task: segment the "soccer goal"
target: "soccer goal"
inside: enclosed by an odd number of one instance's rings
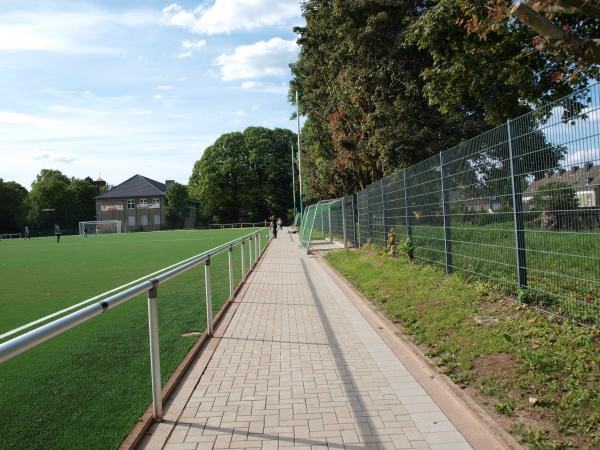
[[[79,222],[79,234],[83,236],[86,229],[88,235],[100,234],[117,233],[121,233],[121,226],[122,222],[118,220],[106,220],[102,221],[87,221]]]

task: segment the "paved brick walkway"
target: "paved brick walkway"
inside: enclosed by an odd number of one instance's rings
[[[257,270],[250,278],[242,299],[210,362],[193,390],[180,392],[175,400],[180,409],[176,423],[170,430],[164,449],[216,449],[237,448],[269,450],[283,447],[353,449],[375,448],[388,449],[471,449],[466,441],[316,260],[300,250],[295,240],[284,231],[271,245]],[[144,441],[142,448],[162,447],[166,434],[157,433]]]

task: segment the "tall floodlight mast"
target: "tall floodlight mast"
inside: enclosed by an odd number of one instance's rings
[[[295,179],[295,168],[294,153],[293,144],[294,143],[290,142],[291,151],[292,171],[293,196],[293,212],[294,210],[293,219],[291,220],[295,221],[296,213],[297,209],[296,208],[296,200]]]
[[[297,135],[298,141],[297,145],[298,149],[298,161],[299,183],[299,190],[300,210],[301,218],[303,218],[303,189],[301,167],[301,148],[300,144],[301,132],[300,127],[299,98],[299,94],[297,90],[296,91],[297,118]]]

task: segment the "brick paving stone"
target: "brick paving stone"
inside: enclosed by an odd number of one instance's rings
[[[259,266],[248,278],[244,293],[230,322],[203,374],[192,393],[184,393],[174,399],[180,411],[178,421],[163,448],[236,449],[278,450],[287,447],[295,447],[301,450],[330,448],[351,450],[374,449],[392,450],[407,448],[458,450],[471,448],[462,436],[337,285],[315,260],[298,247],[296,237],[291,238],[284,232],[270,244]],[[151,436],[143,441],[147,448],[155,447]]]

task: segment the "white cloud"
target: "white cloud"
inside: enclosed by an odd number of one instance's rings
[[[298,47],[295,40],[284,40],[280,38],[274,38],[268,41],[260,41],[254,44],[240,46],[235,49],[233,54],[228,55],[224,54],[218,57],[215,62],[215,65],[220,66],[221,73],[220,77],[223,81],[227,81],[243,79],[253,79],[270,76],[282,77],[289,73],[288,65],[296,60],[298,51]]]
[[[192,56],[192,52],[183,52],[185,53],[180,53],[178,56],[179,59],[184,59],[188,58]]]
[[[165,97],[161,94],[157,94],[153,96],[154,99],[159,100],[163,99]]]
[[[242,89],[252,90],[263,93],[280,94],[285,94],[289,91],[289,87],[287,83],[268,83],[256,81],[244,81],[241,85]]]
[[[186,76],[182,76],[178,78],[177,81],[182,82],[186,81],[189,78]]]
[[[593,162],[596,164],[600,164],[600,148],[589,148],[591,149],[576,150],[567,152],[567,153],[563,159],[562,164],[566,166],[581,164],[588,162]]]
[[[22,125],[38,127],[52,127],[57,125],[61,123],[61,122],[55,119],[27,114],[11,112],[4,112],[0,111],[0,124],[15,125]]]
[[[193,41],[186,40],[182,42],[182,47],[186,48],[187,49],[195,49],[200,48],[206,45],[207,41],[203,40]]]
[[[77,11],[36,11],[11,13],[0,16],[0,51],[35,51],[65,53],[88,53],[111,54],[120,53],[119,49],[97,44],[102,33],[107,33],[117,27],[137,27],[157,23],[160,19],[155,13],[144,10],[112,13],[97,9],[84,9]]]
[[[76,156],[68,154],[54,154],[54,155],[47,153],[34,153],[30,155],[30,158],[34,160],[45,161],[50,161],[63,163],[68,164],[78,160]]]
[[[237,30],[253,30],[264,27],[288,27],[293,23],[298,23],[301,19],[300,2],[296,0],[215,0],[213,4],[209,6],[201,5],[194,9],[188,10],[177,4],[171,4],[163,10],[163,19],[166,24],[181,27],[193,32],[203,34],[209,34],[230,33]]]
[[[164,91],[173,90],[174,88],[174,87],[170,85],[159,85],[155,87],[157,88],[155,89]]]

